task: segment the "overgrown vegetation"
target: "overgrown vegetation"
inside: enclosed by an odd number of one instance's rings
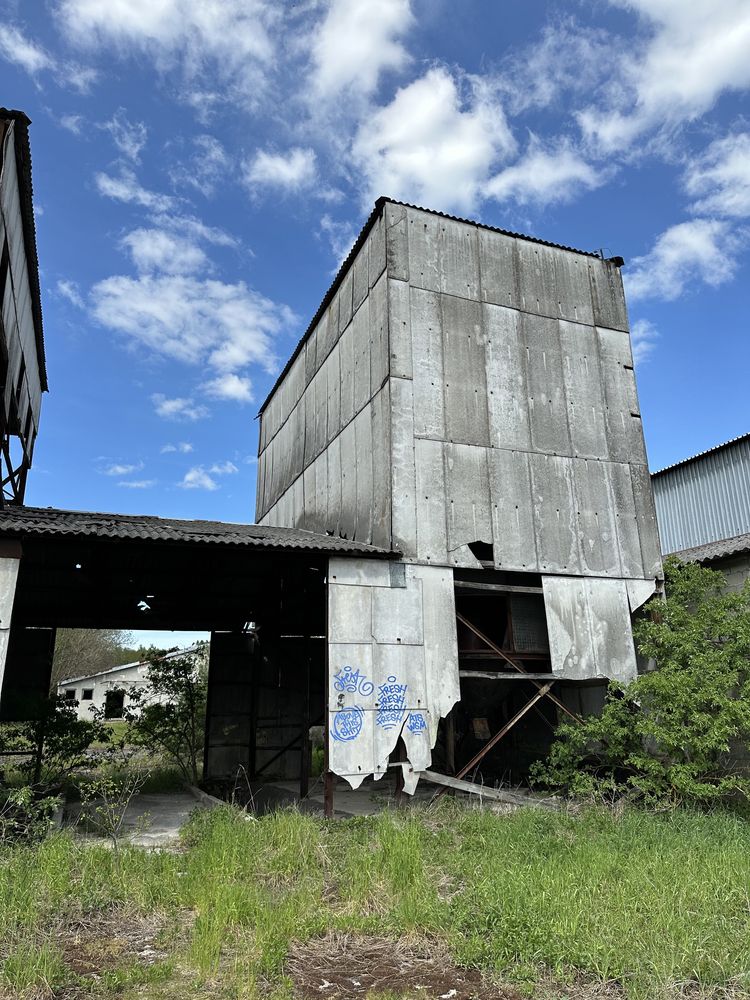
[[[575,981],[581,975],[595,982],[615,982],[610,995],[649,1000],[670,997],[737,998],[750,996],[750,916],[746,890],[750,877],[750,826],[732,814],[703,815],[684,810],[656,816],[641,811],[590,809],[577,817],[529,810],[506,816],[460,807],[444,799],[437,810],[326,823],[291,811],[251,820],[229,807],[196,813],[185,834],[185,852],[155,854],[124,846],[118,864],[109,850],[79,845],[63,834],[34,847],[0,851],[0,982],[17,998],[77,986],[82,997],[288,998],[296,994],[284,976],[290,944],[334,932],[398,941],[426,942],[431,951],[513,983],[537,998],[559,997],[562,992],[537,990],[534,983]],[[74,974],[65,958],[65,929],[93,922],[96,914],[124,913],[131,928],[149,920],[163,928],[153,947],[164,956],[148,966],[132,960],[112,969],[98,984]],[[382,985],[394,997],[403,996],[399,981]]]
[[[652,601],[633,632],[641,654],[655,661],[659,669],[643,674],[626,687],[611,685],[602,716],[587,718],[583,725],[565,721],[558,729],[548,760],[536,767],[536,780],[549,787],[562,788],[574,795],[610,800],[625,798],[658,807],[686,803],[701,806],[750,796],[750,582],[741,593],[725,593],[723,574],[695,565],[683,565],[669,559],[665,565],[667,599]]]
[[[139,659],[137,652],[131,648],[132,637],[130,633],[113,629],[58,629],[56,633],[53,666],[51,680],[51,690],[53,694],[57,691],[57,686],[61,680],[73,677],[89,676],[98,672]]]

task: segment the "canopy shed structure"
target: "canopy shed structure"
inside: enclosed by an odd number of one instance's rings
[[[49,689],[55,630],[64,627],[97,628],[101,627],[203,630],[211,632],[208,708],[204,776],[208,780],[233,779],[241,768],[251,781],[266,777],[302,779],[303,791],[309,768],[305,763],[310,725],[323,724],[325,705],[327,572],[331,557],[369,567],[370,562],[389,566],[390,552],[369,545],[305,531],[216,522],[179,520],[8,506],[0,512],[0,717],[5,720],[31,718]]]
[[[263,525],[323,532],[402,553],[401,565],[331,560],[328,593],[328,749],[330,769],[356,786],[368,775],[381,776],[394,753],[401,761],[409,788],[434,765],[459,777],[482,766],[486,776],[515,776],[553,730],[561,711],[575,715],[597,708],[608,679],[627,681],[638,673],[630,617],[654,593],[662,578],[659,542],[635,381],[620,267],[624,263],[381,198],[298,346],[261,409],[256,519]]]
[[[31,161],[28,128],[30,121],[23,112],[0,108],[0,503],[22,503],[39,425],[42,393],[48,389],[46,371],[31,178]]]

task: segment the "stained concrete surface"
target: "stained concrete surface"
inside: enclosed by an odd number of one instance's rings
[[[147,793],[136,795],[128,806],[123,824],[122,839],[134,845],[150,848],[175,847],[179,842],[180,830],[194,809],[203,807],[191,793]],[[78,824],[81,808],[79,803],[71,803],[66,807],[63,826],[74,828],[81,837],[99,842],[105,842],[102,837]]]

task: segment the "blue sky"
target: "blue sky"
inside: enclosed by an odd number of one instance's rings
[[[2,103],[29,113],[50,388],[26,496],[29,504],[242,521],[254,516],[258,405],[302,333],[378,194],[384,194],[585,249],[621,254],[637,355],[638,382],[650,463],[654,469],[747,431],[750,174],[750,6],[746,0],[638,0],[518,4],[479,0],[302,0],[296,4],[257,0],[0,0]]]

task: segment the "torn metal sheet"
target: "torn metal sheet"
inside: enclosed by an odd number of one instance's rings
[[[367,579],[377,584],[386,582],[381,572],[364,569],[360,561],[332,559],[329,566],[329,638],[328,740],[329,768],[356,788],[370,773],[377,779],[387,771],[389,757],[401,737],[406,749],[405,790],[412,793],[421,771],[429,767],[440,718],[447,714],[459,697],[453,578],[449,569],[406,566],[403,583],[397,574],[389,575],[386,587],[359,582]]]
[[[652,579],[645,580],[631,579],[626,580],[628,597],[631,613],[634,612],[653,596],[656,590],[656,581]]]
[[[10,632],[12,612],[15,596],[18,573],[20,562],[19,558],[3,557],[0,561],[0,694],[2,690]]]
[[[553,673],[569,680],[587,680],[603,677],[627,683],[637,676],[636,656],[632,635],[627,580],[557,576],[543,576],[542,580]]]

